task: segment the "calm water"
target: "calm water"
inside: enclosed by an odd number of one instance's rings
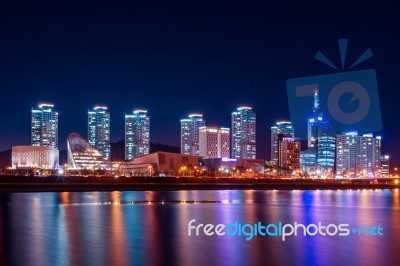
[[[0,194],[0,265],[158,265],[167,264],[190,265],[244,265],[255,264],[314,265],[397,265],[400,258],[400,192],[395,190],[325,191],[223,191],[120,192],[108,192],[18,193]],[[280,237],[258,236],[247,242],[244,236],[188,236],[188,222],[195,218],[197,223],[255,223],[260,221],[266,224],[280,222],[287,223],[300,222],[306,224],[315,223],[332,224],[349,223],[350,227],[379,225],[384,228],[384,236],[359,236],[352,234],[346,237],[301,236],[289,237],[284,243]]]

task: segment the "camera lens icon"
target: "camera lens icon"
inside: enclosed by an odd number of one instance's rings
[[[318,110],[329,123],[335,134],[342,134],[343,132],[356,131],[360,134],[365,134],[382,130],[382,125],[378,90],[375,70],[371,69],[364,70],[354,71],[290,79],[286,83],[290,116],[293,125],[299,138],[307,139],[307,122],[313,113],[314,91],[318,90],[319,103]]]
[[[333,119],[341,123],[348,125],[359,123],[361,121],[367,116],[370,109],[371,103],[369,95],[366,89],[358,83],[350,81],[346,81],[340,83],[333,88],[329,94],[327,104],[329,112]],[[355,111],[350,113],[343,111],[340,105],[340,101],[341,97],[346,94],[350,94],[353,95],[351,100],[350,100],[349,104],[355,101],[358,101],[358,107]]]

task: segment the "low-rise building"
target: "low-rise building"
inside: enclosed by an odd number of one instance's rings
[[[59,150],[55,148],[48,146],[13,146],[12,149],[12,169],[27,168],[55,169],[56,169],[59,163]]]
[[[152,176],[159,175],[157,176],[189,175],[194,175],[194,173],[200,165],[200,162],[202,157],[193,155],[188,155],[166,152],[156,152],[150,154],[137,157],[129,161],[122,162],[120,166],[120,174],[127,176]]]

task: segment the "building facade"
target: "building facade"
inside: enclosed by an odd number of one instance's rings
[[[76,133],[72,133],[68,135],[67,142],[67,148],[68,164],[70,168],[77,170],[85,169],[89,170],[106,169],[108,170],[111,169],[111,161],[101,153],[101,152],[91,145],[78,134]]]
[[[284,121],[280,121],[275,124],[275,125],[271,127],[271,161],[275,163],[276,166],[278,162],[278,150],[279,146],[278,135],[280,134],[284,134],[288,136],[293,138],[294,136],[294,130],[292,126],[291,122]]]
[[[31,146],[47,146],[52,147],[58,149],[58,112],[53,110],[54,106],[53,104],[43,103],[44,104],[39,104],[37,108],[32,108],[31,113]]]
[[[284,137],[282,136],[279,141],[278,161],[278,165],[281,170],[283,171],[288,170],[293,171],[300,170],[300,160],[301,144],[300,140],[290,137]],[[279,134],[282,135],[284,134]]]
[[[320,174],[325,175],[330,175],[334,173],[335,160],[336,146],[336,138],[331,136],[322,136],[318,138],[317,145],[317,158],[316,156],[317,162],[317,170]]]
[[[195,175],[196,171],[199,170],[200,166],[201,157],[199,156],[176,154],[178,153],[161,152],[157,152],[146,155],[134,158],[131,160],[126,162],[122,162],[120,169],[122,175],[129,176],[165,176],[188,175]]]
[[[190,155],[199,155],[199,128],[205,126],[205,121],[202,114],[189,114],[188,118],[180,119],[181,125],[181,154]]]
[[[315,175],[317,170],[317,150],[315,149],[308,149],[300,152],[300,165],[301,171],[308,174],[309,175]]]
[[[381,158],[381,168],[380,173],[382,177],[389,177],[390,173],[390,172],[389,155],[382,155]]]
[[[230,132],[229,128],[206,127],[200,127],[199,132],[199,155],[205,158],[229,158],[230,152]]]
[[[231,115],[231,157],[239,159],[256,159],[256,116],[251,107],[244,106],[236,109]]]
[[[59,150],[55,148],[48,146],[13,146],[12,149],[12,169],[27,168],[54,169],[56,169],[59,163]]]
[[[110,136],[110,114],[107,110],[107,107],[103,106],[95,106],[93,109],[88,111],[88,140],[89,144],[96,148],[98,150],[106,157],[110,159],[111,155]]]
[[[133,114],[129,114],[125,115],[125,159],[130,160],[136,157],[146,155],[150,153],[150,118],[148,114],[147,110],[140,110],[138,109],[133,111]]]
[[[381,137],[375,137],[371,134],[367,134],[359,136],[357,132],[349,132],[347,133],[336,136],[336,174],[343,175],[371,177],[379,175],[381,166]]]

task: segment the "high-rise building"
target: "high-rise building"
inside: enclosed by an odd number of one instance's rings
[[[148,114],[147,110],[133,110],[133,114],[125,114],[125,159],[130,160],[136,157],[145,155],[149,154],[150,150],[150,118]]]
[[[300,158],[301,144],[300,140],[291,137],[287,137],[283,134],[279,134],[279,138],[278,161],[278,165],[282,171],[289,170],[293,171],[301,169],[300,168]]]
[[[110,114],[107,110],[107,106],[95,106],[92,110],[88,110],[88,140],[89,144],[96,148],[99,151],[107,158],[110,159],[111,155],[110,136]]]
[[[349,132],[341,135],[337,135],[336,140],[336,173],[339,175],[343,175],[347,174],[351,175],[372,176],[378,175],[381,169],[381,139],[379,136],[374,138],[372,134],[366,134],[359,136],[357,132]]]
[[[179,120],[181,121],[181,154],[190,155],[199,155],[199,128],[205,126],[205,121],[202,114],[189,114],[188,118],[183,119]]]
[[[317,88],[314,91],[313,112],[307,122],[307,128],[308,134],[307,145],[308,149],[301,154],[301,169],[312,175],[324,176],[327,175],[332,175],[334,171],[335,159],[335,150],[336,142],[335,135],[328,121],[326,121],[324,115],[319,110],[319,92]]]
[[[317,147],[316,151],[317,151],[316,157],[317,161],[317,170],[319,170],[322,175],[324,175],[333,174],[335,162],[336,142],[336,138],[332,136],[331,136],[323,135],[325,136],[320,136],[317,141]]]
[[[354,174],[356,170],[357,148],[358,142],[358,132],[349,132],[347,133],[336,136],[336,174],[340,175],[343,174],[352,173]]]
[[[52,147],[58,149],[58,112],[53,110],[54,106],[53,104],[43,103],[38,105],[38,108],[32,108],[31,113],[31,146],[47,146]]]
[[[307,129],[308,133],[308,148],[317,148],[318,144],[317,143],[319,137],[324,136],[333,136],[334,134],[331,129],[329,125],[329,122],[325,120],[323,113],[319,112],[319,93],[318,89],[315,89],[314,94],[313,114],[312,115],[308,120],[308,125]]]
[[[231,152],[232,158],[241,159],[256,159],[256,116],[251,107],[244,106],[239,108],[231,114],[231,128],[232,132],[231,137]]]
[[[200,127],[199,132],[199,155],[204,157],[205,159],[214,158],[229,158],[230,152],[230,132],[229,128],[206,127]]]
[[[294,129],[292,126],[291,122],[284,121],[280,121],[275,124],[275,125],[271,127],[271,161],[277,164],[278,160],[278,150],[279,146],[278,135],[280,134],[284,134],[289,137],[294,137]]]

